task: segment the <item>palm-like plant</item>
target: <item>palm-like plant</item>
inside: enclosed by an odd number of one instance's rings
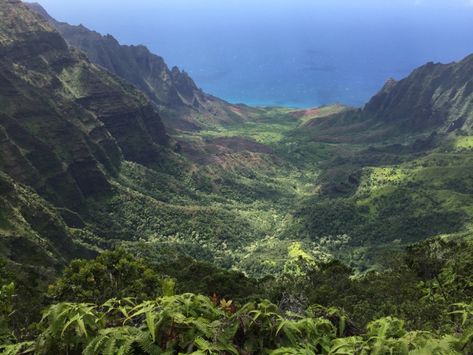
[[[278,324],[282,321],[282,317],[279,313],[278,307],[267,300],[264,300],[259,303],[251,302],[245,305],[232,316],[233,323],[237,325],[235,336],[236,343],[247,353],[254,353],[263,349],[276,347],[276,333]]]
[[[12,344],[0,345],[0,353],[3,355],[20,355],[33,354],[34,350],[34,342],[28,341],[30,342],[23,342],[15,344]]]
[[[97,306],[92,304],[84,303],[59,303],[48,308],[44,313],[40,325],[43,331],[36,345],[36,352],[46,354],[66,352],[79,352],[93,337],[103,325],[103,317],[97,310]]]
[[[109,354],[112,355],[124,355],[135,354],[139,352],[143,354],[159,355],[163,354],[160,347],[152,341],[149,333],[134,327],[123,327],[109,328],[100,330],[98,335],[87,345],[83,352],[84,355]]]
[[[62,303],[52,306],[45,311],[40,326],[42,332],[35,343],[24,343],[0,346],[1,353],[15,355],[32,353],[41,354],[85,354],[124,355],[128,354],[153,355],[190,354],[199,355],[222,354],[268,354],[272,355],[293,354],[307,355],[322,354],[332,355],[341,354],[375,355],[380,354],[419,355],[429,354],[450,355],[470,352],[472,333],[465,329],[462,337],[448,336],[441,337],[429,332],[406,332],[403,320],[391,317],[383,318],[369,323],[365,335],[344,337],[346,325],[350,322],[340,310],[316,306],[310,307],[304,315],[281,311],[277,306],[266,300],[248,303],[235,312],[227,310],[232,304],[226,301],[219,305],[204,296],[185,294],[160,298],[136,304],[134,299],[112,299],[100,306],[84,303]],[[461,315],[462,324],[466,327],[470,324],[470,305],[458,305],[454,314]]]
[[[190,294],[184,294],[178,296],[164,297],[154,301],[149,301],[138,305],[131,310],[126,322],[142,322],[142,328],[148,332],[153,342],[160,345],[161,349],[165,350],[173,348],[188,352],[197,347],[196,339],[205,340],[220,346],[224,337],[223,325],[222,321],[226,319],[226,313],[213,305],[208,297]]]
[[[367,347],[365,342],[362,337],[358,336],[352,336],[350,337],[333,339],[332,346],[329,352],[329,355],[348,355],[361,354],[365,353]]]

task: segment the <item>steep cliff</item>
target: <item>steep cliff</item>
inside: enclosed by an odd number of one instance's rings
[[[204,92],[199,88],[188,74],[176,67],[170,69],[161,57],[151,53],[144,45],[122,45],[111,35],[104,36],[81,25],[75,26],[54,20],[37,2],[27,5],[49,21],[66,40],[70,45],[84,52],[93,63],[97,64],[131,83],[146,94],[151,101],[157,106],[161,113],[165,124],[170,128],[188,130],[194,130],[217,123],[225,123],[243,120],[245,116],[241,114],[242,107],[237,107]]]
[[[471,131],[473,123],[473,54],[459,62],[447,64],[439,64],[429,63],[417,69],[408,77],[398,82],[390,80],[380,92],[371,99],[364,109],[364,114],[372,116],[381,121],[400,124],[411,130],[438,129],[442,131],[464,130]]]
[[[361,143],[385,140],[395,141],[402,143],[409,139],[425,139],[425,136],[430,135],[429,142],[438,134],[442,136],[453,134],[468,135],[473,133],[473,54],[460,61],[447,64],[439,64],[429,63],[416,69],[407,77],[399,81],[390,78],[378,93],[361,109],[353,109],[326,117],[310,120],[304,125],[304,129],[308,128],[314,140],[333,142],[357,142]]]
[[[166,133],[158,114],[146,98],[132,86],[106,71],[90,63],[84,55],[68,47],[62,37],[41,17],[31,11],[19,1],[2,1],[0,5],[1,16],[0,29],[0,142],[0,168],[18,181],[27,184],[61,204],[73,204],[92,194],[105,191],[107,187],[106,175],[115,173],[123,159],[145,164],[158,163],[161,158],[160,152],[167,142]]]
[[[153,104],[132,85],[90,62],[84,54],[68,46],[60,34],[42,17],[17,0],[0,0],[0,254],[16,264],[50,267],[61,267],[67,259],[81,255],[90,255],[92,248],[83,238],[96,238],[89,232],[82,230],[84,223],[80,215],[85,213],[87,199],[112,192],[111,179],[118,174],[122,162],[126,160],[155,167],[164,160],[168,138],[160,117]]]

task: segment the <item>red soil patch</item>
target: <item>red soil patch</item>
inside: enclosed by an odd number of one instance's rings
[[[319,115],[320,113],[320,109],[316,108],[311,108],[311,109],[296,111],[290,113],[291,116],[298,119],[306,116],[315,117]]]
[[[252,140],[240,137],[221,137],[217,138],[210,142],[211,145],[216,145],[227,149],[233,152],[241,152],[245,151],[257,153],[262,153],[269,154],[273,153],[272,149],[265,145]]]
[[[220,137],[200,143],[179,142],[183,153],[185,154],[196,163],[205,165],[210,164],[221,165],[224,169],[232,166],[257,164],[258,160],[261,163],[263,158],[272,160],[276,159],[271,148],[263,144],[257,142],[253,140],[240,137]]]

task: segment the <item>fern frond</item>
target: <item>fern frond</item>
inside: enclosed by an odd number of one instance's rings
[[[21,343],[4,345],[0,345],[0,353],[3,355],[16,355],[20,354],[23,355],[29,354],[33,354],[34,350],[34,342],[23,342]]]

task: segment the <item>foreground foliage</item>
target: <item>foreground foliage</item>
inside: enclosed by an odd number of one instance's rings
[[[460,354],[471,348],[473,331],[471,324],[473,305],[458,305],[455,314],[461,314],[461,331],[453,335],[440,335],[424,331],[406,331],[403,321],[392,317],[383,318],[369,323],[364,333],[353,334],[349,321],[341,311],[312,305],[302,314],[282,311],[279,307],[267,300],[248,303],[240,307],[233,305],[231,301],[211,299],[207,297],[188,293],[180,295],[163,297],[138,303],[133,299],[112,299],[100,305],[88,303],[61,303],[53,305],[46,309],[38,326],[39,334],[33,342],[2,346],[3,353],[13,354],[160,354],[290,354]]]
[[[221,270],[211,265],[184,258],[153,263],[135,256],[124,249],[105,252],[94,260],[75,260],[43,297],[43,304],[47,305],[41,313],[31,305],[29,310],[25,301],[8,274],[1,271],[0,306],[1,353],[10,354],[235,354],[460,354],[473,352],[473,282],[471,274],[473,247],[467,240],[454,241],[433,239],[412,246],[402,254],[393,257],[385,271],[355,275],[351,269],[339,262],[317,263],[301,254],[280,278],[266,277],[257,280],[248,278],[237,272]]]

